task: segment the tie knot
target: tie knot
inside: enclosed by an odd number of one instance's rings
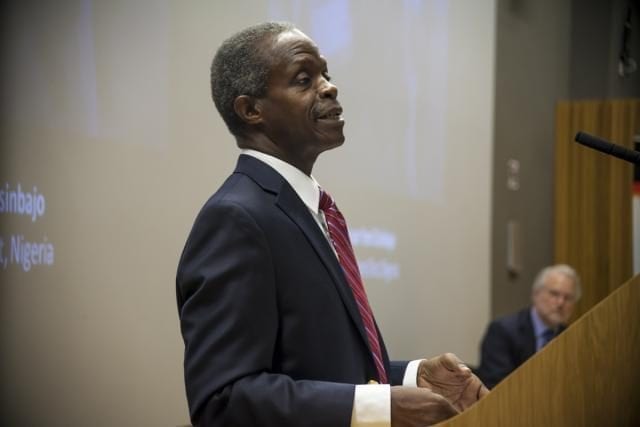
[[[320,194],[319,209],[323,211],[326,211],[334,207],[335,207],[335,203],[332,198],[327,192],[322,189],[320,189]]]
[[[555,334],[554,330],[550,329],[546,329],[543,333],[542,335],[543,339],[543,345],[547,344],[555,335]]]

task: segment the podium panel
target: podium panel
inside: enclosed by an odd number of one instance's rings
[[[490,426],[548,427],[585,426],[640,426],[640,274],[617,289],[577,320],[567,329],[495,387],[487,396],[463,413],[438,425],[443,427]]]

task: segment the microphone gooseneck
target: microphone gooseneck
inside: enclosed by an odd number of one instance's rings
[[[635,164],[640,165],[640,152],[623,147],[583,132],[578,132],[575,137],[575,141],[583,145],[604,153],[627,161]]]

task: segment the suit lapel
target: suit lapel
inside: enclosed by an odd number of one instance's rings
[[[342,268],[328,242],[307,207],[284,178],[272,168],[264,163],[250,156],[240,155],[236,172],[242,173],[249,176],[265,190],[276,194],[276,204],[300,229],[328,271],[333,280],[333,284],[340,296],[346,309],[360,334],[365,346],[369,348],[368,339],[352,292],[344,275]]]
[[[532,319],[531,321],[530,307],[527,308],[522,310],[519,315],[520,319],[519,321],[521,330],[524,337],[525,344],[524,349],[525,354],[523,355],[524,361],[530,357],[536,352],[537,344]]]

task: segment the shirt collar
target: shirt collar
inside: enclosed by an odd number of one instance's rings
[[[290,164],[273,156],[251,149],[242,149],[241,153],[255,158],[265,163],[277,171],[291,186],[306,206],[316,215],[318,215],[320,192],[319,185],[313,176],[309,176],[305,174],[297,168]]]

